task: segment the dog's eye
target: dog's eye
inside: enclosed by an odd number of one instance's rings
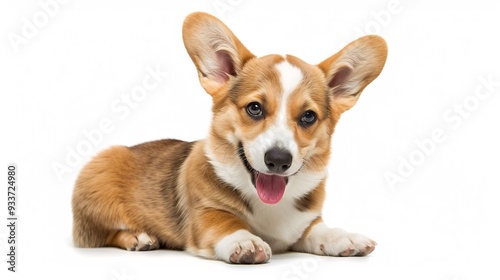
[[[261,118],[263,115],[263,111],[261,107],[261,104],[257,102],[252,102],[248,104],[246,108],[247,113],[253,118]]]
[[[305,112],[300,119],[299,124],[304,127],[307,127],[313,124],[317,119],[317,115],[312,111],[309,110]]]

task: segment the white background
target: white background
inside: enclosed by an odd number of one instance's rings
[[[51,15],[44,17],[42,1],[3,1],[0,5],[0,130],[0,168],[5,182],[7,164],[18,164],[18,274],[7,272],[7,226],[0,226],[1,274],[11,279],[36,279],[59,275],[69,279],[167,279],[196,276],[211,279],[423,279],[457,280],[476,279],[498,279],[499,226],[500,148],[500,74],[499,5],[496,1],[451,2],[395,0],[359,1],[262,1],[230,0],[191,1],[71,1],[51,7]],[[129,252],[111,248],[85,250],[73,248],[71,238],[71,193],[78,171],[95,153],[112,145],[131,145],[160,138],[203,139],[210,124],[211,100],[198,83],[195,69],[183,46],[180,31],[184,17],[192,11],[205,11],[221,17],[248,48],[257,55],[290,53],[312,63],[318,63],[364,32],[381,34],[388,42],[389,56],[382,74],[364,92],[358,104],[341,118],[332,143],[333,155],[330,163],[327,199],[323,217],[329,225],[366,234],[378,242],[379,246],[368,258],[332,258],[293,253],[274,256],[268,264],[256,266],[234,266],[173,251]],[[148,74],[148,68],[157,69],[170,74],[125,113],[117,109]],[[98,128],[103,120],[112,126],[91,144],[85,136]],[[6,217],[6,189],[1,192],[1,216]],[[401,178],[392,185],[386,178],[389,173]],[[67,166],[62,174],[53,170],[57,164]],[[440,132],[439,142],[430,143],[433,134]],[[480,80],[490,80],[489,92]],[[34,22],[36,30],[24,30]],[[72,154],[79,146],[84,153]],[[457,111],[460,106],[464,107],[462,115]]]

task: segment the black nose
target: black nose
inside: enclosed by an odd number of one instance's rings
[[[292,155],[287,151],[282,149],[276,148],[272,148],[265,153],[264,160],[266,165],[271,172],[276,173],[282,173],[289,169],[291,165],[292,161]]]

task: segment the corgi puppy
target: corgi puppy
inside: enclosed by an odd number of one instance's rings
[[[201,85],[213,100],[213,118],[209,134],[206,139],[193,142],[174,140],[160,140],[129,147],[115,146],[101,152],[83,168],[76,182],[72,199],[74,243],[79,247],[96,247],[111,246],[133,251],[141,251],[162,248],[184,250],[198,256],[233,263],[254,264],[267,262],[273,253],[293,251],[332,256],[362,256],[370,254],[377,244],[363,235],[327,227],[322,220],[322,206],[324,199],[331,138],[340,115],[355,104],[364,88],[379,75],[386,61],[387,47],[383,38],[372,35],[358,39],[317,65],[311,65],[292,55],[271,55],[257,57],[250,52],[224,23],[209,14],[198,12],[188,15],[183,26],[183,38],[186,49],[196,68]]]

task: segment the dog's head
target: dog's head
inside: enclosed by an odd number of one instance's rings
[[[378,76],[384,65],[387,54],[386,42],[378,36],[365,36],[351,43],[340,51],[317,65],[311,65],[294,56],[269,55],[261,57],[254,56],[220,20],[206,13],[193,13],[186,18],[183,28],[184,44],[197,69],[201,86],[213,97],[213,123],[206,150],[207,155],[221,178],[249,196],[258,196],[263,203],[273,204],[279,202],[283,196],[288,183],[297,177],[324,178],[326,166],[330,152],[330,139],[340,115],[355,104],[364,88]],[[294,184],[294,190],[286,190],[292,196],[299,197],[310,191],[311,187]]]

